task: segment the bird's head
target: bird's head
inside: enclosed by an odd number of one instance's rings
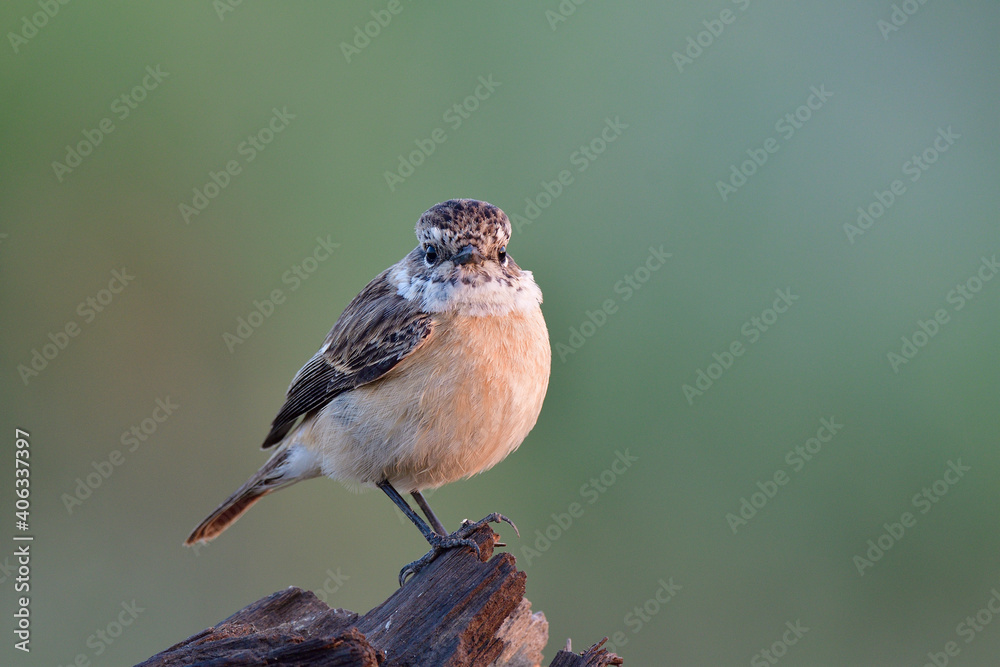
[[[506,252],[512,228],[504,211],[489,203],[470,199],[456,199],[434,205],[419,218],[415,230],[419,245],[397,265],[390,277],[397,286],[401,295],[409,299],[420,299],[423,309],[428,312],[441,312],[454,309],[473,315],[496,314],[529,304],[534,306],[541,301],[541,295],[529,271],[522,270]]]

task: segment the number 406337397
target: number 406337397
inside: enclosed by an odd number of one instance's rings
[[[29,433],[20,429],[16,429],[15,470],[15,483],[17,499],[15,503],[16,529],[23,531],[29,530],[30,487],[29,476],[30,478],[29,456],[30,444],[28,440]]]

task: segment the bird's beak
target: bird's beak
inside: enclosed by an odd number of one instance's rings
[[[478,250],[471,245],[465,245],[453,258],[453,262],[457,265],[464,265],[472,262],[479,263],[481,259],[481,256]]]

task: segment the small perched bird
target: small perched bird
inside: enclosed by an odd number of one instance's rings
[[[485,521],[510,521],[497,513],[448,534],[420,492],[490,469],[518,447],[537,420],[549,382],[551,355],[548,334],[540,307],[542,295],[530,271],[522,270],[506,252],[512,226],[503,211],[489,203],[467,199],[442,202],[425,211],[416,224],[417,247],[369,283],[346,307],[319,350],[294,377],[262,448],[277,447],[261,469],[190,533],[186,545],[213,540],[264,495],[297,482],[322,475],[354,485],[380,487],[422,533],[433,549],[400,571],[400,584],[446,549],[463,546],[479,548],[467,535]],[[399,493],[410,493],[427,518],[429,526]]]

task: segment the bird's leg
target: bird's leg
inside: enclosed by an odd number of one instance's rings
[[[421,532],[426,540],[433,545],[436,534],[420,516],[413,511],[406,501],[388,481],[384,480],[376,485],[385,492],[393,502],[415,525]]]
[[[478,544],[468,537],[477,529],[488,522],[498,523],[502,521],[510,524],[519,535],[517,527],[505,516],[494,513],[477,522],[463,521],[462,527],[453,533],[449,534],[431,510],[427,502],[419,492],[412,492],[413,497],[435,527],[435,531],[410,507],[406,501],[386,479],[377,484],[397,506],[419,529],[432,548],[426,555],[402,568],[399,575],[399,582],[402,587],[408,577],[417,573],[436,558],[441,552],[452,548],[468,546],[474,550],[478,559],[482,557]]]
[[[423,495],[418,491],[411,492],[411,494],[431,525],[438,534],[443,535],[449,534],[441,522],[432,510]]]
[[[431,546],[432,550],[419,559],[407,565],[400,571],[399,582],[401,586],[410,575],[415,574],[421,569],[434,560],[441,551],[453,548],[466,546],[471,547],[479,559],[480,551],[478,544],[463,533],[467,526],[450,535],[437,533],[429,527],[427,523],[416,514],[401,495],[388,481],[385,480],[377,484],[397,506],[417,527]]]
[[[507,523],[513,527],[519,537],[519,532],[515,524],[507,517],[498,513],[494,513],[477,522],[472,522],[468,520],[463,520],[461,528],[453,534],[464,536],[471,534],[476,529],[484,524],[489,522],[498,523],[502,521]],[[415,491],[411,493],[430,523],[438,534],[443,535],[448,535],[447,531],[431,509],[427,501],[419,491]],[[507,546],[503,543],[495,542],[495,546]]]

